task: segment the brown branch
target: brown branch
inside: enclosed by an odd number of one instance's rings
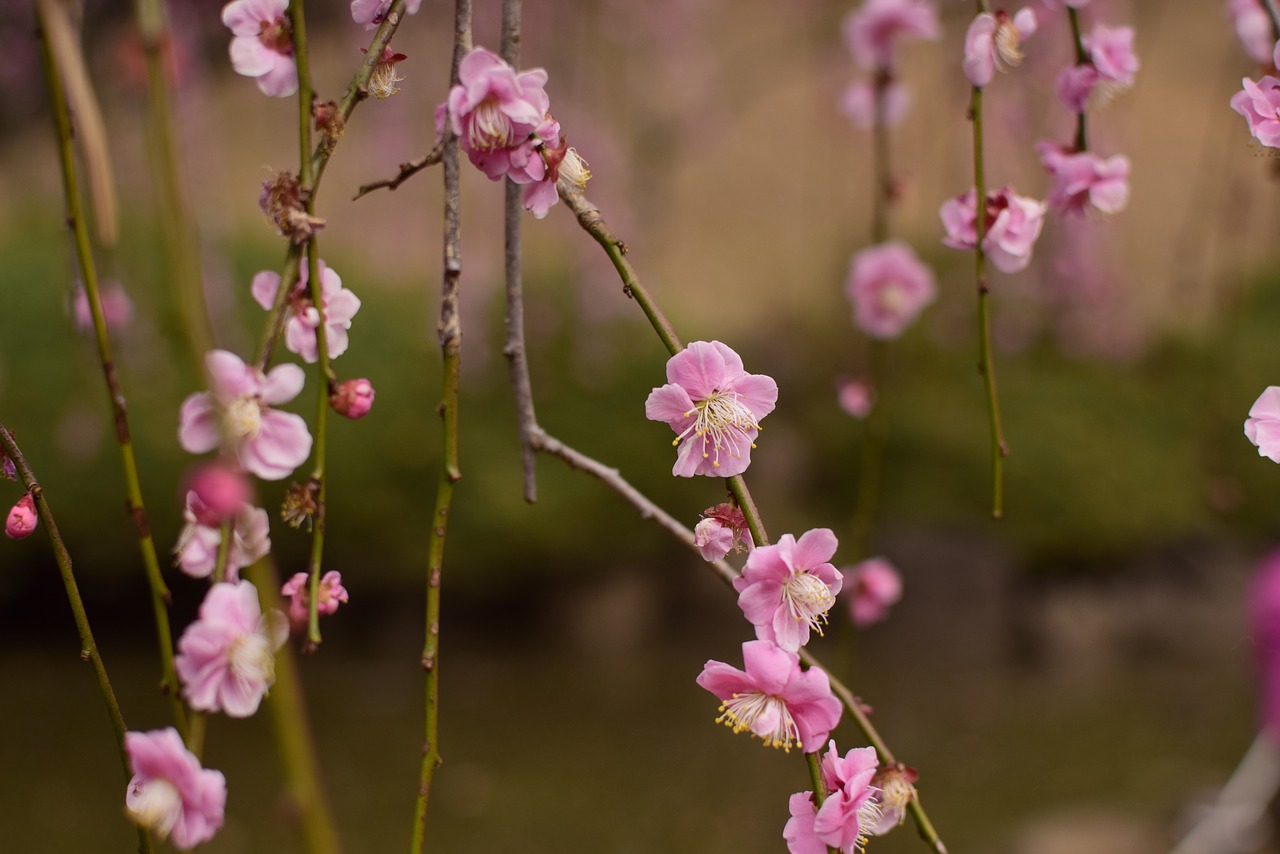
[[[360,186],[352,200],[356,200],[378,189],[386,189],[394,191],[412,176],[429,167],[441,163],[444,147],[442,140],[428,154],[418,160],[401,163],[397,175],[392,178],[379,180]]]

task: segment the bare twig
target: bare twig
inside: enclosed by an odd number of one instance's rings
[[[425,169],[441,162],[443,151],[443,141],[434,147],[429,153],[420,159],[399,164],[399,172],[395,177],[372,182],[360,186],[352,199],[356,200],[378,189],[386,189],[394,191],[412,176]]]

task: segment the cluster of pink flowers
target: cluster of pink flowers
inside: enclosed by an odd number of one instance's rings
[[[332,359],[342,355],[348,348],[348,333],[354,316],[361,306],[361,300],[351,291],[343,287],[341,278],[335,270],[319,259],[318,266],[323,306],[319,311],[312,300],[307,263],[300,265],[298,280],[287,297],[288,305],[285,329],[285,344],[290,351],[299,355],[308,363],[315,363],[318,359],[317,328],[324,322],[328,355]],[[269,311],[274,305],[281,283],[280,275],[272,271],[261,271],[254,276],[251,286],[252,297],[261,307]]]
[[[940,36],[936,10],[931,0],[864,0],[861,6],[849,13],[844,20],[843,28],[846,44],[855,62],[861,68],[874,73],[874,80],[860,78],[851,83],[842,96],[840,106],[843,113],[860,129],[870,129],[879,120],[890,126],[898,124],[905,115],[910,103],[910,94],[895,78],[896,58],[901,45],[914,40],[935,40]]]
[[[1006,273],[1015,273],[1025,269],[1030,262],[1035,243],[1041,232],[1046,208],[1043,202],[1017,195],[1009,186],[987,195],[984,215],[986,228],[981,246],[996,268]],[[965,194],[945,202],[939,212],[946,231],[943,244],[957,249],[974,249],[977,244],[977,225],[976,192],[972,187]]]
[[[213,574],[222,540],[223,522],[230,521],[232,525],[232,539],[225,565],[226,581],[238,581],[240,569],[258,560],[270,552],[269,524],[266,511],[243,501],[230,513],[220,512],[205,502],[196,489],[188,490],[183,516],[185,523],[175,547],[176,561],[181,570],[192,577],[207,578]]]
[[[871,337],[884,340],[898,337],[937,295],[933,272],[919,260],[912,248],[904,243],[894,241],[863,250],[854,255],[846,287],[847,294],[852,304],[854,324]]]

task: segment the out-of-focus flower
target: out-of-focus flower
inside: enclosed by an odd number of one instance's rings
[[[867,79],[859,79],[850,84],[843,93],[840,103],[840,110],[857,128],[865,130],[874,127],[876,120],[875,85]],[[887,127],[895,126],[902,121],[909,109],[912,97],[905,87],[895,81],[891,81],[886,84],[884,94],[884,122]]]
[[[193,468],[186,479],[188,487],[212,515],[212,521],[221,522],[237,514],[244,505],[252,501],[253,495],[252,486],[242,471],[221,460],[209,463],[202,463]]]
[[[965,75],[973,86],[981,88],[989,84],[996,70],[1003,70],[1021,63],[1023,56],[1019,43],[1034,34],[1037,25],[1034,11],[1027,7],[1022,9],[1011,18],[1002,10],[994,14],[984,12],[977,15],[969,27],[966,35],[963,68]]]
[[[168,839],[178,850],[188,850],[211,839],[223,824],[226,795],[225,777],[220,771],[202,768],[199,759],[187,749],[175,728],[144,732],[131,731],[124,735],[124,748],[133,774],[126,791],[126,813],[133,822],[162,839]]]
[[[1133,50],[1134,31],[1132,27],[1110,27],[1098,23],[1084,39],[1084,44],[1093,65],[1102,80],[1122,88],[1131,87],[1140,64]]]
[[[653,390],[646,401],[646,415],[649,419],[668,423],[677,434],[678,456],[672,475],[689,477],[699,474],[721,477],[739,475],[749,467],[750,453],[760,429],[759,422],[774,409],[778,392],[777,385],[770,377],[746,373],[739,355],[720,341],[696,341],[670,358],[666,368],[668,384]]]
[[[864,69],[890,68],[894,65],[895,53],[900,43],[915,39],[935,40],[940,36],[936,10],[931,0],[864,0],[861,6],[847,14],[843,24],[845,41],[856,63]]]
[[[754,545],[742,510],[733,504],[723,503],[710,508],[703,512],[703,518],[694,528],[694,543],[706,561],[712,561],[724,558],[730,551],[745,549],[750,550]]]
[[[1267,554],[1260,562],[1249,585],[1247,604],[1247,619],[1259,681],[1260,718],[1263,727],[1273,739],[1280,740],[1280,549]]]
[[[1272,76],[1264,76],[1256,83],[1247,77],[1242,80],[1243,91],[1235,93],[1230,100],[1230,107],[1243,116],[1247,121],[1251,136],[1264,146],[1280,149],[1280,79]]]
[[[348,333],[353,317],[359,310],[361,302],[353,292],[343,287],[341,277],[321,259],[318,263],[328,355],[332,360],[345,353],[349,345]],[[299,278],[289,295],[285,336],[286,347],[308,363],[315,363],[319,357],[316,331],[321,322],[321,314],[313,304],[309,282],[309,265],[305,263],[299,265]],[[273,307],[281,282],[280,274],[270,271],[261,271],[254,276],[251,286],[252,296],[258,304],[268,311]]]
[[[110,331],[128,326],[133,319],[134,309],[132,301],[122,287],[116,282],[103,283],[99,291],[104,322]],[[78,285],[73,296],[72,312],[76,328],[82,332],[93,332],[94,322],[86,291],[82,285]]]
[[[1046,208],[1045,203],[1017,195],[1009,186],[988,195],[985,213],[987,226],[982,247],[996,268],[1006,273],[1019,272],[1029,264],[1035,242],[1041,231]],[[971,188],[965,194],[944,202],[940,210],[940,215],[947,233],[943,240],[945,245],[958,249],[973,249],[976,244],[976,192]]]
[[[270,407],[292,400],[302,389],[305,379],[302,369],[294,364],[280,364],[265,375],[228,351],[214,350],[206,355],[206,367],[211,379],[212,391],[192,394],[183,401],[180,414],[179,443],[190,453],[205,453],[221,446],[224,432],[232,451],[244,469],[266,480],[284,479],[310,456],[312,440],[305,421],[298,415],[277,410]]]
[[[841,381],[838,388],[838,398],[841,408],[852,417],[856,419],[863,419],[869,415],[874,405],[875,399],[875,390],[869,379],[864,378],[846,379]]]
[[[232,32],[234,37],[230,46],[230,56],[234,70],[241,75],[254,78],[260,90],[270,97],[284,97],[294,94],[299,88],[291,25],[287,14],[288,0],[234,0],[225,6],[222,12],[222,21]]]
[[[1095,87],[1100,80],[1100,76],[1092,64],[1081,64],[1065,67],[1059,74],[1056,83],[1056,91],[1060,100],[1067,109],[1074,113],[1080,114],[1084,113]]]
[[[768,641],[757,640],[743,643],[744,671],[721,662],[709,660],[696,682],[721,700],[719,721],[738,733],[748,731],[763,741],[766,746],[779,747],[788,752],[793,745],[799,745],[806,752],[813,752],[819,749],[839,721],[842,706],[832,693],[827,673],[819,668],[801,669],[798,654],[783,649]]]
[[[183,515],[185,523],[175,547],[176,563],[185,574],[199,578],[209,577],[215,571],[218,552],[222,542],[222,527],[226,518],[213,510],[201,500],[194,489],[187,492],[186,505]],[[243,503],[234,515],[231,544],[226,562],[225,581],[234,582],[238,580],[240,569],[255,562],[270,551],[269,521],[265,510]]]
[[[178,641],[175,665],[185,699],[194,711],[223,712],[232,717],[248,717],[255,713],[263,697],[275,680],[273,651],[279,648],[287,637],[288,629],[284,616],[274,612],[271,619],[261,611],[256,588],[248,581],[242,580],[237,583],[216,583],[211,586],[199,610],[198,619],[187,627]]]
[[[900,600],[902,593],[902,583],[900,575],[889,561],[879,556],[862,561],[844,570],[844,588],[849,599],[850,613],[854,624],[860,628],[865,628],[884,619],[892,605]]]
[[[1269,16],[1259,0],[1227,0],[1227,10],[1233,20],[1235,30],[1247,55],[1258,62],[1265,63],[1270,59],[1275,43],[1274,33]]]
[[[392,0],[352,0],[350,7],[351,14],[355,23],[363,24],[366,30],[373,30],[382,23],[392,4]],[[405,11],[409,14],[416,14],[420,7],[422,0],[406,0]]]
[[[1127,157],[1119,155],[1104,159],[1090,151],[1070,152],[1051,142],[1041,141],[1035,147],[1042,164],[1053,180],[1053,185],[1046,200],[1052,208],[1065,212],[1081,214],[1090,206],[1104,213],[1117,213],[1126,207],[1129,194],[1128,179],[1130,164]]]
[[[6,536],[12,539],[22,539],[31,535],[37,527],[38,519],[32,495],[28,492],[23,495],[10,510],[6,517],[5,530]]]
[[[309,577],[307,573],[301,572],[293,575],[281,588],[281,596],[289,599],[288,615],[291,628],[296,632],[305,628],[309,619]],[[318,588],[317,613],[321,616],[331,615],[337,611],[340,604],[348,602],[349,598],[348,592],[342,584],[341,572],[330,570],[320,578]]]
[[[846,292],[853,306],[853,319],[856,326],[871,337],[883,340],[898,337],[936,296],[934,277],[930,269],[920,261],[909,245],[895,241],[864,249],[853,256],[850,273],[846,283]]]
[[[1244,424],[1245,435],[1258,449],[1260,456],[1266,456],[1274,462],[1280,463],[1280,386],[1269,386],[1255,401]]]
[[[783,649],[794,652],[808,642],[811,630],[820,633],[843,582],[842,576],[830,562],[837,548],[837,539],[830,529],[821,528],[805,532],[798,540],[790,534],[783,534],[775,544],[754,548],[748,556],[741,575],[734,580],[733,586],[739,593],[738,603],[747,619],[755,626],[757,638],[773,642]]]

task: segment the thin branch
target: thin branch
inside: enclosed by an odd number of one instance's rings
[[[393,178],[381,180],[362,185],[358,189],[352,200],[356,200],[378,189],[386,189],[394,191],[412,176],[425,169],[441,162],[443,151],[443,142],[434,147],[428,154],[418,160],[400,163],[398,174]]]
[[[1077,9],[1067,6],[1066,10],[1068,14],[1077,66],[1090,64],[1090,59],[1084,41]],[[1077,122],[1074,146],[1077,153],[1088,149],[1086,116],[1083,109],[1077,115]]]

